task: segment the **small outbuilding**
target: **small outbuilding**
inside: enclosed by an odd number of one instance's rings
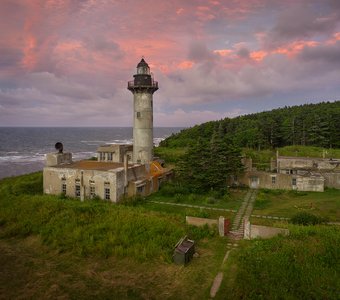
[[[179,242],[176,244],[173,256],[173,259],[174,263],[179,264],[185,265],[186,264],[193,258],[195,251],[195,241],[188,239],[186,235],[185,237],[181,238]]]

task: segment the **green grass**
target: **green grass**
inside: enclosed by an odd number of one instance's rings
[[[243,148],[242,151],[243,155],[248,158],[252,158],[252,162],[254,166],[255,167],[259,170],[265,170],[270,169],[270,164],[271,158],[275,157],[275,151],[273,150],[268,149],[262,150],[256,150],[248,148]]]
[[[177,163],[182,155],[185,153],[186,149],[187,148],[173,148],[163,147],[159,146],[154,148],[154,155],[161,158],[165,160],[166,163],[172,165]]]
[[[145,209],[141,206],[131,207],[116,205],[102,201],[79,202],[79,200],[65,199],[61,197],[38,194],[32,196],[31,192],[38,190],[37,186],[41,186],[41,173],[23,176],[12,180],[1,181],[0,189],[1,197],[0,203],[2,208],[0,212],[1,238],[24,237],[31,235],[38,235],[44,244],[51,247],[59,252],[71,252],[81,256],[128,257],[141,261],[156,259],[170,262],[174,244],[185,234],[192,233],[192,238],[196,238],[195,233],[202,234],[188,228],[185,223],[185,218],[179,215],[171,214],[167,215]]]
[[[338,299],[340,284],[338,275],[340,263],[339,259],[340,233],[339,226],[314,226],[308,227],[290,226],[290,236],[286,237],[281,236],[267,240],[257,240],[249,242],[243,241],[239,250],[232,252],[225,270],[226,275],[216,299],[226,299],[226,295],[232,295],[231,299]]]
[[[247,191],[246,189],[229,189],[227,193],[223,193],[212,191],[202,194],[191,193],[187,188],[177,183],[170,183],[162,185],[160,191],[151,195],[146,199],[150,200],[164,202],[177,203],[210,207],[217,208],[221,208],[237,210],[241,205],[244,197]]]
[[[232,220],[236,213],[231,212],[215,210],[195,208],[176,206],[156,203],[146,202],[143,206],[144,210],[156,211],[168,215],[174,215],[181,216],[184,220],[186,216],[190,216],[203,218],[218,219],[221,215],[228,219]]]
[[[322,217],[328,217],[330,221],[340,221],[340,190],[332,189],[325,189],[324,193],[314,192],[301,192],[277,190],[264,190],[259,190],[254,206],[253,214],[287,217],[289,218],[299,212],[307,212]]]
[[[197,248],[200,257],[195,258],[185,267],[156,260],[144,262],[137,262],[129,257],[119,258],[113,256],[106,258],[89,256],[82,257],[70,252],[59,253],[42,243],[38,236],[29,236],[24,238],[0,239],[0,249],[1,253],[0,260],[1,269],[0,274],[0,290],[2,299],[54,299],[58,298],[65,299],[199,299],[208,299],[209,290],[217,269],[223,259],[225,242],[217,237],[202,240]]]
[[[317,157],[322,158],[324,153],[326,159],[327,158],[340,158],[340,149],[325,149],[320,147],[308,146],[285,146],[287,147],[280,148],[279,151],[279,155],[284,156],[288,156],[309,157]]]
[[[219,238],[213,230],[206,228],[199,229],[185,225],[184,216],[188,214],[204,217],[216,217],[222,213],[203,209],[183,208],[143,201],[135,206],[114,205],[103,201],[85,202],[42,194],[42,173],[0,180],[0,291],[3,299],[15,299],[19,298],[42,299],[58,298],[79,299],[208,299],[211,285],[220,267],[227,248],[227,239]],[[337,275],[339,271],[339,226],[319,226],[307,227],[287,225],[292,233],[290,237],[278,237],[270,240],[240,241],[240,250],[234,250],[223,269],[225,277],[216,299],[260,299],[336,299],[339,283]],[[196,250],[199,254],[186,267],[171,264],[171,255],[175,244],[185,233],[196,240]],[[311,193],[297,194],[279,191],[263,192],[264,198],[268,195],[273,198],[282,197],[282,201],[292,198],[296,201],[315,195],[320,196],[324,193]],[[331,199],[332,210],[339,194],[337,190],[326,190],[324,199]],[[263,211],[274,209],[271,202],[264,201],[257,209]],[[229,194],[230,201],[238,201],[243,198],[242,191]],[[159,193],[164,199],[169,196]],[[201,195],[202,204],[206,196]]]
[[[1,254],[0,290],[3,298],[52,298],[91,299],[95,298],[106,299],[176,298],[197,299],[202,296],[207,298],[212,280],[224,254],[224,240],[218,238],[216,230],[205,228],[199,228],[186,225],[184,216],[180,214],[169,214],[144,208],[142,204],[135,207],[111,204],[103,201],[81,202],[56,196],[42,195],[42,173],[37,173],[13,178],[0,180],[0,248]],[[199,255],[186,268],[170,263],[174,245],[185,233],[196,241],[196,250]]]

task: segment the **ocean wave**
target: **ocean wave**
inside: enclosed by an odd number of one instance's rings
[[[16,155],[4,156],[0,156],[0,163],[3,162],[7,163],[10,162],[20,163],[29,162],[36,162],[43,161],[45,160],[45,156],[44,154],[40,154],[38,155]]]

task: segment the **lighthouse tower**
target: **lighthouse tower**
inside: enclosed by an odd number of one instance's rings
[[[148,65],[143,58],[137,65],[137,74],[133,75],[134,80],[128,82],[128,89],[134,94],[134,112],[133,135],[133,157],[132,159],[134,163],[138,163],[147,164],[153,160],[153,94],[158,88],[158,82],[154,81],[151,75],[149,66]]]

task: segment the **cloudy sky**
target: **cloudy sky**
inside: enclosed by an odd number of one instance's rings
[[[291,105],[340,100],[340,0],[173,0],[169,1],[155,0],[0,0],[0,126],[132,126],[132,93],[126,89],[128,79],[132,80],[138,63],[143,55],[160,86],[159,90],[154,94],[154,126],[190,126],[198,123]]]

